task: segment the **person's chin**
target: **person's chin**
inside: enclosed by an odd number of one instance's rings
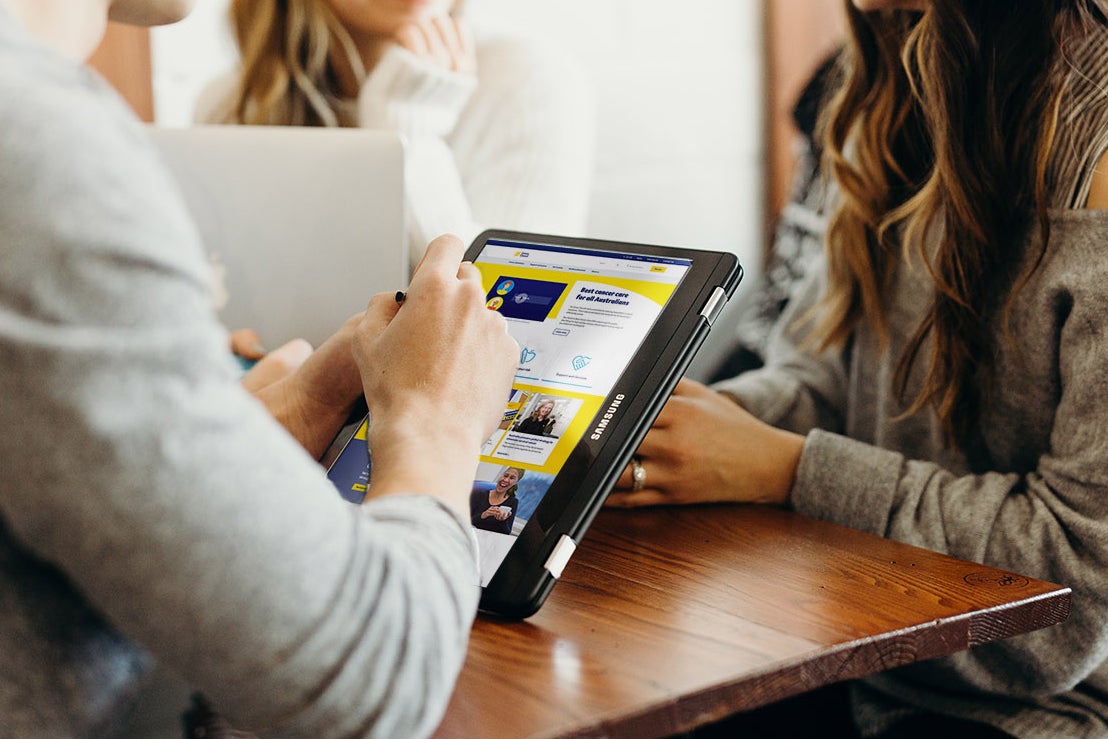
[[[401,7],[409,22],[421,22],[436,17],[440,17],[448,15],[453,4],[437,0],[396,0],[397,5]]]
[[[154,26],[171,24],[181,20],[189,14],[195,5],[195,0],[114,0],[110,3],[109,12],[109,18],[114,21],[139,26]]]

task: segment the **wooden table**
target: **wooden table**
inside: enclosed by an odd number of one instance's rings
[[[602,511],[542,609],[527,621],[511,622],[480,616],[473,630],[468,656],[456,692],[436,736],[466,738],[587,736],[644,737],[671,734],[838,681],[855,678],[1055,624],[1069,615],[1070,589],[967,562],[769,507],[715,506],[626,511]]]

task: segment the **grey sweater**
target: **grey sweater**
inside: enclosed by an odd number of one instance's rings
[[[882,349],[873,331],[860,327],[846,351],[817,355],[799,349],[796,332],[784,328],[813,306],[821,292],[825,273],[819,268],[787,312],[773,341],[768,367],[716,385],[766,422],[808,435],[790,500],[799,512],[995,567],[1072,586],[1072,614],[1062,625],[875,677],[855,691],[856,715],[864,731],[877,731],[893,719],[923,709],[988,722],[1020,737],[1108,737],[1108,212],[1071,209],[1087,197],[1091,168],[1108,144],[1108,54],[1106,34],[1100,33],[1073,58],[1079,70],[1063,110],[1063,136],[1054,170],[1058,184],[1049,248],[1030,282],[1018,293],[1011,315],[1011,344],[998,338],[995,386],[979,426],[980,440],[968,455],[944,450],[936,417],[928,411],[897,421],[904,408],[892,384],[896,364],[930,301],[931,285],[921,264],[900,265],[889,305],[891,345]],[[1038,228],[1013,250],[1026,266],[1039,252]],[[907,398],[915,398],[921,373],[917,366]],[[1000,315],[993,315],[995,337],[1004,336]],[[1002,297],[1010,292],[1010,282],[999,286]]]
[[[155,659],[205,691],[237,726],[286,736],[426,736],[438,723],[461,664],[478,597],[475,541],[466,521],[428,496],[400,496],[358,507],[343,503],[315,461],[240,387],[212,304],[207,267],[197,234],[141,126],[102,80],[37,44],[0,3],[0,426],[0,732],[6,736],[82,736],[107,734],[120,717],[129,689]]]

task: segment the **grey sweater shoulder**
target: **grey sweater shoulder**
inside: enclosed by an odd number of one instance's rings
[[[1051,219],[1050,243],[1030,281],[1015,294],[1007,332],[1000,312],[991,319],[996,342],[995,381],[970,453],[956,453],[943,446],[938,418],[927,410],[899,419],[919,389],[920,370],[902,399],[892,381],[898,362],[930,303],[931,284],[921,264],[899,266],[888,310],[890,342],[886,347],[866,325],[857,329],[847,350],[816,355],[802,349],[791,320],[813,307],[822,294],[825,272],[818,268],[776,329],[767,367],[715,385],[765,421],[808,435],[790,500],[800,512],[1009,571],[1072,586],[1073,610],[1065,624],[874,678],[861,691],[858,712],[863,728],[878,729],[891,717],[920,708],[985,721],[1018,736],[1108,737],[1108,480],[1108,212],[1072,209],[1088,192],[1087,177],[1108,143],[1108,49],[1100,32],[1062,115],[1068,126],[1055,170],[1066,174]],[[1013,250],[1028,267],[1042,250],[1037,227]]]
[[[184,208],[140,125],[102,81],[34,43],[0,4],[0,387],[0,655],[0,709],[5,733],[15,736],[92,736],[110,729],[129,687],[153,659],[163,662],[206,693],[236,725],[261,732],[303,736],[428,735],[440,720],[464,655],[478,598],[475,541],[466,521],[429,496],[399,496],[358,507],[343,503],[319,467],[236,382],[225,331],[214,314],[204,254]]]

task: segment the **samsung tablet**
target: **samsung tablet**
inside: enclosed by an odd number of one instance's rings
[[[481,272],[487,308],[502,313],[521,349],[516,374],[500,423],[481,449],[470,499],[470,519],[479,543],[483,610],[510,617],[527,617],[541,606],[612,487],[741,279],[742,267],[732,253],[492,230],[479,235],[465,255]],[[364,418],[354,418],[337,438],[323,460],[332,481],[347,500],[360,503],[372,482]]]

